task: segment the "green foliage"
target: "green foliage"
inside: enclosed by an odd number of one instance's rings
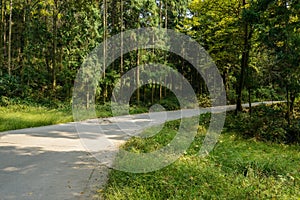
[[[168,111],[174,110],[178,110],[180,109],[180,105],[176,97],[172,97],[174,98],[165,98],[157,102],[162,106]]]
[[[226,123],[226,127],[235,132],[243,137],[248,138],[254,138],[257,140],[267,141],[279,143],[300,143],[300,126],[299,122],[300,118],[294,118],[293,123],[289,125],[285,115],[286,111],[286,105],[279,105],[270,106],[262,105],[258,107],[253,108],[252,114],[246,113],[241,113],[237,115],[231,113],[227,115]]]
[[[284,99],[284,97],[277,92],[272,88],[268,88],[264,87],[264,88],[261,87],[254,90],[253,98],[254,97],[253,101],[255,102],[262,101],[266,99],[272,100],[274,101],[278,101],[282,99]]]
[[[201,107],[211,107],[211,101],[209,96],[203,95],[198,95],[198,100],[200,108]]]
[[[16,96],[20,96],[22,93],[22,86],[17,78],[12,76],[6,75],[2,76],[0,76],[0,96],[2,96],[2,99],[0,99],[0,105],[5,102],[1,101],[4,100],[6,98],[12,98]]]
[[[270,1],[261,12],[261,22],[259,27],[261,44],[265,46],[273,57],[272,70],[272,82],[279,84],[283,88],[285,88],[286,96],[286,101],[293,101],[293,98],[300,93],[299,86],[299,74],[300,70],[299,61],[300,53],[299,46],[300,42],[299,31],[300,30],[299,23],[299,9],[300,1],[292,1],[288,0],[284,1],[278,0],[280,1]],[[293,105],[290,103],[290,110]]]
[[[99,191],[100,195],[107,199],[198,199],[297,199],[300,194],[299,186],[300,182],[300,177],[298,172],[299,168],[298,164],[300,159],[299,146],[276,145],[278,144],[271,145],[261,142],[257,142],[253,140],[246,140],[231,133],[221,135],[220,140],[211,154],[205,158],[199,157],[197,153],[205,135],[210,115],[202,115],[200,121],[203,122],[199,127],[196,139],[186,153],[170,166],[154,172],[142,174],[135,174],[112,170],[110,174],[108,183],[103,191]],[[136,153],[150,152],[158,149],[173,136],[179,121],[175,121],[166,123],[161,133],[157,136],[145,139],[135,138],[131,139],[123,148]],[[150,128],[143,133],[152,135],[156,128]]]
[[[249,43],[250,53],[249,68],[247,72],[246,86],[254,91],[259,87],[260,91],[252,93],[253,99],[270,98],[268,91],[271,85],[276,93],[282,93],[282,88],[287,86],[292,96],[299,93],[299,42],[299,20],[297,14],[299,1],[286,1],[289,6],[284,6],[284,1],[248,1],[244,7],[239,0],[186,1],[160,0],[155,1],[145,0],[135,0],[107,1],[107,15],[104,17],[104,1],[91,0],[87,2],[82,0],[50,1],[15,1],[13,6],[12,41],[8,41],[9,9],[8,1],[0,1],[7,6],[1,6],[0,44],[2,51],[0,58],[0,95],[4,98],[15,98],[50,99],[54,101],[69,101],[72,95],[72,89],[77,72],[88,53],[101,42],[119,32],[135,28],[150,27],[157,27],[175,29],[190,36],[200,43],[209,53],[215,62],[223,78],[229,101],[233,103],[236,97],[235,91],[238,84],[240,65],[243,49],[243,23],[248,22],[253,33],[253,38]],[[178,56],[166,51],[158,49],[140,49],[139,53],[133,51],[115,61],[106,71],[105,77],[101,80],[97,89],[97,102],[106,102],[111,93],[118,78],[134,67],[147,63],[158,63],[167,64],[185,76],[199,96],[207,94],[204,82],[198,73],[188,63]],[[152,83],[148,88],[146,98],[136,99],[137,105],[142,99],[147,107],[146,99],[152,99],[151,104],[155,100],[171,96],[167,93],[160,95],[158,91],[151,98],[151,90],[156,84]],[[11,75],[8,75],[8,44],[12,45],[11,54]],[[167,109],[177,109],[176,101],[172,99],[170,105],[166,105]],[[210,102],[204,101],[199,103],[207,106]],[[243,96],[246,102],[246,91]]]
[[[173,121],[175,122],[170,122],[166,123],[161,131],[153,137],[148,138],[144,139],[142,137],[149,135],[150,135],[156,130],[155,127],[144,131],[141,133],[140,137],[135,137],[131,139],[129,143],[127,143],[122,147],[124,150],[136,153],[146,153],[150,152],[155,151],[165,146],[173,139],[177,132],[179,125],[178,121]]]
[[[50,125],[69,122],[73,121],[72,115],[69,109],[61,108],[63,109],[51,109],[44,107],[36,105],[28,105],[19,103],[17,104],[12,104],[5,107],[0,107],[0,120],[1,122],[0,127],[0,131],[4,131],[11,130],[27,128],[42,126]]]

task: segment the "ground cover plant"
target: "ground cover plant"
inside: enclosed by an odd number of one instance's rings
[[[241,136],[245,138],[254,138],[261,141],[269,141],[279,143],[292,144],[290,143],[299,144],[300,142],[300,102],[299,100],[295,102],[295,107],[291,113],[288,121],[287,116],[287,111],[286,103],[281,103],[265,106],[267,105],[261,105],[255,108],[251,114],[248,112],[239,113],[237,116],[232,113],[227,115],[227,122],[225,127],[230,130],[234,130],[236,132]]]
[[[14,130],[18,129],[36,127],[56,124],[69,122],[73,121],[72,114],[69,109],[65,108],[49,108],[44,106],[38,105],[14,104],[15,105],[0,106],[0,131]]]
[[[183,156],[171,165],[158,171],[142,174],[128,173],[115,170],[111,170],[108,183],[104,190],[99,190],[99,194],[106,199],[218,199],[299,199],[300,193],[300,148],[298,144],[285,144],[285,140],[276,140],[251,136],[243,136],[243,132],[233,128],[229,125],[235,120],[233,113],[229,114],[226,123],[226,127],[213,151],[207,157],[203,158],[199,157],[198,152],[202,143],[210,116],[209,114],[201,116],[197,135],[193,143]],[[122,147],[128,151],[138,153],[150,152],[160,148],[175,135],[180,121],[167,122],[159,134],[150,138],[142,139],[137,137],[133,138]],[[153,129],[150,128],[143,133],[149,135]],[[258,107],[255,112],[261,112],[264,107]]]
[[[37,127],[57,124],[71,122],[73,121],[72,108],[70,103],[65,102],[61,102],[47,101],[37,102],[32,100],[10,99],[2,99],[0,102],[0,132],[3,131],[13,130],[27,128]],[[96,104],[96,116],[100,118],[112,117],[111,106],[108,102],[104,104]],[[148,111],[146,107],[141,105],[140,106],[132,105],[129,109],[129,113],[132,114],[143,113]]]

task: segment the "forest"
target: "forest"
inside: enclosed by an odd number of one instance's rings
[[[95,195],[107,199],[279,199],[299,199],[300,193],[300,145],[300,0],[0,0],[0,133],[1,153],[11,155],[20,154],[17,160],[18,166],[26,159],[42,156],[44,149],[34,149],[34,153],[23,153],[24,148],[13,147],[14,143],[4,141],[15,134],[5,131],[65,123],[74,121],[74,93],[78,73],[93,50],[102,44],[100,51],[106,57],[116,57],[114,48],[106,43],[117,34],[121,35],[120,46],[126,45],[123,32],[145,28],[155,28],[155,30],[170,30],[187,36],[201,45],[212,59],[218,70],[224,87],[227,105],[234,105],[234,110],[226,112],[225,123],[219,138],[211,152],[205,158],[198,155],[213,116],[209,113],[200,114],[196,133],[192,143],[175,162],[159,170],[140,174],[110,169],[106,183],[102,188],[98,187]],[[114,89],[124,75],[133,70],[134,78],[129,77],[130,81],[122,84],[137,87],[130,99],[130,114],[150,112],[153,105],[159,104],[168,111],[180,109],[179,101],[171,90],[154,79],[145,85],[143,75],[147,64],[157,63],[169,67],[187,80],[197,97],[197,103],[201,108],[213,106],[213,100],[204,78],[190,62],[181,56],[166,50],[151,48],[139,48],[123,54],[103,69],[102,74],[98,80],[93,72],[88,72],[87,83],[90,77],[96,77],[96,87],[92,89],[95,95],[87,93],[83,108],[89,110],[90,102],[96,101],[97,117],[107,119],[113,115],[110,103],[114,97]],[[180,120],[166,122],[157,135],[153,127],[147,128],[137,137],[132,137],[119,148],[135,154],[151,153],[164,148],[176,135],[181,125]],[[69,140],[78,140],[78,136],[52,130],[46,135],[33,132],[28,140],[36,137],[40,141],[47,137],[59,140],[65,137]],[[7,159],[4,155],[1,170],[6,177],[15,171],[21,177],[31,170],[27,166],[20,170],[7,165],[14,159]],[[45,168],[45,184],[53,171],[63,178],[70,174]],[[39,184],[39,191],[25,191],[28,198],[41,192]],[[252,106],[254,102],[276,102],[270,105]],[[162,75],[159,70],[151,72],[151,77],[158,77]],[[13,176],[12,183],[17,185],[14,189],[19,190],[17,186],[18,179]],[[69,181],[61,190],[71,189]],[[68,160],[59,163],[70,167]],[[55,155],[61,155],[66,152],[53,151]],[[179,83],[171,79],[171,87]],[[46,157],[37,162],[42,163],[50,158]],[[12,145],[7,151],[2,145]],[[42,189],[50,192],[52,186]],[[103,174],[95,179],[100,182]],[[110,121],[101,119],[104,124]],[[31,168],[37,168],[34,162]],[[137,39],[133,34],[131,40]],[[84,190],[90,189],[86,184]],[[168,69],[165,74],[167,81]],[[18,133],[15,138],[23,135]]]
[[[87,0],[48,0],[44,1],[36,0],[1,0],[0,55],[0,102],[3,106],[20,102],[32,102],[47,105],[70,104],[72,97],[72,92],[76,75],[86,56],[99,44],[111,37],[127,30],[149,27],[174,30],[187,35],[199,43],[209,53],[221,74],[226,91],[227,100],[229,104],[236,104],[236,112],[243,111],[242,103],[266,100],[286,100],[285,117],[290,125],[295,117],[294,108],[300,92],[300,69],[299,65],[300,53],[300,25],[299,20],[300,4],[299,0],[192,0],[188,1],[184,0],[175,1],[171,0]],[[110,100],[114,85],[123,74],[137,66],[149,63],[159,63],[166,64],[182,74],[192,86],[200,101],[209,104],[207,88],[200,74],[185,60],[172,53],[161,50],[147,50],[140,49],[123,55],[109,66],[104,72],[104,78],[100,79],[96,91],[98,104],[104,104]],[[154,82],[136,90],[135,94],[131,100],[133,104],[147,106],[157,101],[164,102],[172,102],[176,101],[167,89]],[[135,74],[139,81],[139,75],[143,69],[139,67]]]

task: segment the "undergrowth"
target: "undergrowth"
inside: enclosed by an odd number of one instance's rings
[[[292,143],[296,144],[300,142],[300,112],[299,101],[290,119],[290,124],[286,117],[286,108],[285,104],[276,104],[268,106],[266,105],[261,105],[255,108],[254,107],[251,116],[248,112],[240,113],[236,116],[232,112],[227,114],[226,124],[225,127],[230,130],[234,131],[245,138],[254,138],[258,140],[265,141],[269,141],[279,143]]]
[[[246,128],[239,130],[235,128],[244,124],[241,122],[233,128],[232,123],[239,119],[229,113],[226,122],[226,128],[220,137],[213,151],[206,157],[200,157],[198,153],[206,133],[210,116],[209,114],[201,115],[198,133],[190,147],[179,159],[172,164],[164,168],[154,172],[137,174],[138,173],[129,173],[115,170],[111,170],[108,183],[104,189],[99,189],[99,195],[105,199],[125,200],[144,199],[156,199],[160,200],[171,199],[273,199],[299,199],[300,195],[300,149],[299,145],[293,144],[288,145],[278,141],[283,139],[276,136],[276,139],[257,137],[257,135],[250,135]],[[157,136],[144,139],[136,137],[129,140],[122,148],[134,153],[145,153],[158,150],[174,137],[178,129],[180,120],[165,123],[163,130]],[[265,123],[251,121],[256,130],[267,131],[271,134],[271,128],[280,128],[282,120],[275,120],[276,115],[278,119],[280,113],[274,107],[268,108],[262,106],[258,108],[252,116],[263,117],[256,119]],[[144,131],[144,135],[152,135],[156,128],[150,128]],[[273,126],[268,129],[264,126]],[[243,118],[247,113],[243,113]],[[246,127],[250,128],[249,123]],[[272,124],[269,123],[274,120]],[[245,133],[246,137],[242,134]]]

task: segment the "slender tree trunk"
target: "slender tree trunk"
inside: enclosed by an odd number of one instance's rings
[[[168,26],[168,7],[167,0],[165,0],[165,27],[167,30]]]
[[[87,88],[86,92],[87,90],[86,97],[86,109],[89,109],[90,107],[90,100],[89,96],[90,98],[89,89],[89,84],[87,84]]]
[[[162,25],[162,0],[159,0],[159,26],[161,29]]]
[[[155,84],[153,80],[151,86],[151,101],[152,105],[154,102],[155,88],[154,89]]]
[[[59,1],[55,0],[54,3],[53,18],[52,24],[53,28],[53,33],[52,50],[52,85],[52,89],[53,91],[56,89],[57,79],[56,81],[57,65],[57,42],[58,24],[57,26],[58,20],[58,2]]]
[[[23,11],[23,27],[24,25],[23,31],[24,33],[23,38],[23,42],[21,42],[20,49],[20,56],[21,60],[20,64],[19,64],[21,68],[20,73],[21,79],[21,83],[24,84],[24,67],[25,65],[24,50],[26,46],[27,42],[27,29],[28,31],[27,24],[27,14],[28,6],[28,2],[27,0]],[[24,95],[24,91],[22,91],[23,93]]]
[[[120,46],[121,50],[120,54],[121,52],[120,63],[120,77],[122,77],[124,73],[124,54],[123,56],[124,49],[123,51],[124,45],[124,32],[123,34],[124,26],[124,7],[123,0],[120,0],[120,28],[121,34],[120,32],[121,39],[120,44],[121,42]],[[122,98],[123,86],[123,82],[121,78],[120,87],[120,95]]]
[[[290,92],[290,100],[291,98],[290,110],[292,117],[294,114],[294,105],[296,98],[296,96],[294,92]]]
[[[164,92],[164,96],[167,97],[167,74],[165,77],[165,83]]]
[[[6,67],[7,65],[7,59],[6,61],[7,53],[7,19],[6,21],[5,17],[7,14],[6,0],[3,0],[4,6],[3,5],[4,9],[4,13],[3,17],[4,15],[3,23],[4,21],[3,26],[3,59],[4,57],[3,63]]]
[[[10,0],[10,9],[9,24],[9,33],[8,48],[8,74],[10,75],[12,74],[11,70],[12,71],[11,63],[12,49],[11,51],[12,39],[12,16],[13,4],[13,0]]]
[[[245,84],[246,70],[248,67],[249,56],[250,50],[250,45],[249,41],[252,36],[252,32],[251,30],[249,35],[249,26],[248,22],[244,22],[244,42],[242,55],[241,66],[241,70],[239,80],[239,84],[237,87],[237,93],[236,110],[236,114],[239,112],[241,112],[243,108],[242,107],[242,92]],[[243,0],[243,6],[247,5],[246,4],[246,0]]]
[[[159,86],[156,82],[155,86],[154,97],[156,100],[159,96]]]
[[[138,48],[136,51],[137,60],[136,65],[136,90],[137,94],[136,92],[137,103],[139,106],[140,100],[140,87],[139,89],[140,85],[140,65],[139,67],[140,63],[140,51]]]
[[[289,126],[291,124],[290,115],[290,100],[289,95],[290,97],[289,92],[290,94],[288,84],[286,87],[286,93],[287,107],[286,119],[287,119]]]
[[[159,96],[160,102],[162,99],[162,83],[161,85],[162,79],[160,78],[159,92]]]
[[[0,38],[0,42],[1,50],[3,46],[3,50],[4,50],[5,45],[4,40],[5,30],[4,32],[5,28],[4,27],[5,22],[4,18],[5,20],[4,14],[5,16],[5,0],[1,0],[1,20],[0,35],[1,33]],[[1,65],[0,72],[0,76],[2,76],[2,69],[3,69],[5,56],[4,51],[0,51],[0,67]]]
[[[252,109],[251,96],[251,89],[252,88],[248,87],[248,98],[249,108],[249,112],[251,116],[252,114]]]
[[[143,101],[146,102],[147,98],[146,94],[147,90],[147,86],[144,86],[143,89]],[[147,103],[148,103],[148,102],[147,101]]]
[[[291,125],[291,107],[292,102],[289,100],[293,99],[291,97],[291,92],[288,83],[286,83],[286,91],[287,109],[286,118],[288,122],[289,125]],[[284,24],[286,32],[284,46],[285,55],[288,55],[289,50],[288,41],[289,36],[288,31],[287,31],[289,27],[288,28],[289,22],[289,18],[287,17],[285,17],[285,24]],[[284,0],[284,4],[286,8],[287,10],[288,8],[287,0]],[[291,66],[288,63],[287,61],[284,66],[289,68]],[[290,78],[289,74],[287,74],[287,80],[291,79]]]
[[[107,5],[107,0],[103,0],[104,13],[103,14],[103,25],[104,29],[103,36],[103,79],[105,79],[106,75],[106,65],[107,47],[107,40],[108,36],[107,29],[107,14],[108,10]],[[104,104],[106,101],[107,91],[107,87],[106,82],[104,82],[103,98]]]

